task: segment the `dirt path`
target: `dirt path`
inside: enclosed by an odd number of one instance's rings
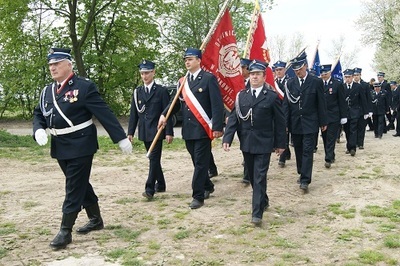
[[[242,186],[240,182],[242,170],[241,164],[242,158],[236,142],[229,153],[222,151],[217,141],[213,150],[220,175],[213,179],[217,189],[203,207],[197,210],[190,210],[192,165],[188,153],[184,151],[163,151],[163,167],[167,182],[167,193],[156,194],[155,200],[149,202],[142,197],[147,170],[147,162],[144,151],[136,151],[130,157],[123,156],[117,151],[106,154],[99,152],[95,157],[91,181],[100,199],[100,205],[107,229],[83,236],[73,233],[73,243],[64,251],[52,252],[48,245],[58,230],[64,193],[64,178],[56,162],[44,154],[35,160],[0,159],[0,265],[49,265],[53,266],[90,265],[295,265],[364,265],[363,252],[372,250],[382,254],[385,258],[375,265],[400,265],[400,248],[389,248],[384,245],[384,239],[389,235],[400,235],[400,223],[384,217],[368,216],[364,214],[367,206],[390,207],[395,200],[400,200],[400,167],[399,150],[400,138],[391,137],[392,130],[380,140],[374,138],[372,132],[367,132],[365,150],[358,150],[355,158],[345,154],[345,143],[338,143],[336,162],[331,169],[324,168],[323,147],[320,141],[314,162],[313,180],[308,194],[303,194],[298,188],[294,157],[283,169],[278,167],[277,157],[273,154],[269,171],[268,190],[271,207],[265,214],[263,228],[255,228],[250,225],[251,203],[251,188]],[[87,218],[81,213],[76,222],[76,227],[84,224]],[[9,125],[6,130],[15,130]],[[341,211],[335,212],[335,206]]]

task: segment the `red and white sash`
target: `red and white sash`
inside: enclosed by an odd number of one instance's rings
[[[190,110],[194,115],[198,121],[202,126],[211,140],[215,139],[214,138],[213,136],[212,125],[212,119],[210,119],[205,111],[194,95],[189,86],[187,79],[185,79],[185,83],[183,88],[182,91],[183,98]],[[183,79],[181,79],[180,82],[183,82]]]

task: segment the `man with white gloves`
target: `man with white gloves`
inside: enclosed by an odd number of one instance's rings
[[[65,248],[72,240],[72,228],[79,212],[85,207],[89,221],[85,226],[77,229],[78,233],[85,234],[93,230],[99,230],[105,228],[101,217],[97,197],[89,181],[93,158],[98,148],[97,130],[92,120],[92,116],[96,117],[109,134],[113,142],[118,144],[123,153],[128,154],[132,152],[132,146],[117,118],[101,97],[95,85],[92,81],[74,75],[70,49],[53,48],[47,56],[50,72],[54,82],[43,89],[38,106],[34,109],[33,128],[34,138],[39,145],[43,146],[48,143],[47,128],[51,136],[51,157],[56,159],[66,178],[65,197],[62,209],[63,214],[60,231],[49,245],[54,249]]]

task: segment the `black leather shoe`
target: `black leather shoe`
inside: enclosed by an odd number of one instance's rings
[[[213,187],[211,190],[205,190],[204,197],[204,199],[208,199],[210,197],[210,193],[211,194],[215,191]]]
[[[350,154],[351,156],[355,156],[356,152],[356,151],[352,149],[351,151],[350,149]]]
[[[145,192],[142,193],[142,196],[150,200],[153,199],[153,195],[152,195],[149,193],[145,191]]]
[[[203,206],[204,204],[205,203],[196,199],[193,199],[189,206],[192,209],[197,209]]]
[[[84,226],[77,229],[77,233],[82,234],[86,234],[94,230],[100,230],[104,228],[104,224],[100,214],[100,212],[98,204],[96,202],[96,204],[86,207],[85,209],[87,213],[88,219],[89,217],[89,222],[85,225]]]
[[[308,184],[304,183],[301,183],[300,185],[300,189],[304,191],[304,192],[308,191]]]
[[[346,150],[345,154],[350,154],[350,151],[348,150]]]
[[[395,137],[399,137],[400,135],[400,134],[394,134],[391,136]]]
[[[325,162],[325,166],[326,168],[330,168],[331,167],[331,163],[329,162]]]
[[[363,146],[359,146],[360,151],[361,150],[365,148]]]
[[[286,156],[286,160],[291,160],[291,155],[287,155],[289,156]]]
[[[278,164],[281,168],[284,168],[285,166],[285,162],[281,161],[279,161]]]
[[[60,229],[60,230],[56,236],[50,244],[50,245],[53,250],[57,250],[66,248],[66,246],[72,242],[72,237],[71,230],[67,229]]]
[[[208,170],[209,179],[210,178],[217,176],[218,176],[218,171],[216,170]]]
[[[252,217],[251,223],[258,227],[261,226],[262,222],[262,219],[257,217]]]
[[[269,203],[266,203],[265,208],[264,206],[264,210],[266,210],[270,207]]]

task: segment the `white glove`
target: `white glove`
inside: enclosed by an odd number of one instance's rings
[[[131,154],[132,152],[132,145],[128,138],[126,138],[118,142],[118,144],[120,148],[124,154]]]
[[[48,141],[48,137],[46,132],[45,130],[41,128],[41,129],[36,130],[34,135],[35,137],[36,142],[41,146],[42,146],[46,145]]]
[[[366,120],[369,116],[369,114],[365,114],[364,116],[364,120]]]
[[[369,112],[368,116],[371,118],[373,114],[373,112]]]
[[[342,125],[347,123],[347,118],[341,118],[340,121],[341,126]]]

